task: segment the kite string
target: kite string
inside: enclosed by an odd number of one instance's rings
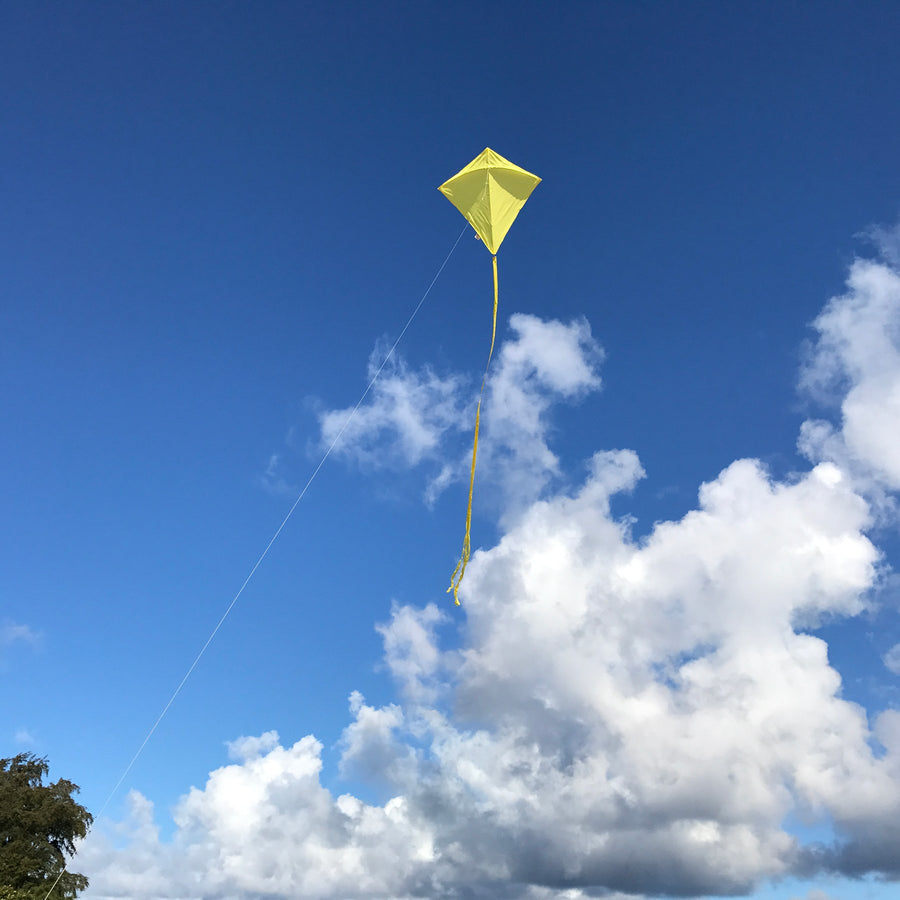
[[[321,469],[333,451],[405,335],[469,226],[464,226],[409,318],[337,434],[330,444],[290,508],[199,651],[107,797],[96,817],[100,818],[130,772],[215,637],[271,548],[285,527]],[[64,865],[44,899],[48,899],[65,871]]]
[[[134,765],[184,686],[271,548],[279,536],[353,419],[412,323],[466,230],[465,226],[401,331],[337,434],[330,444],[287,513],[253,566],[198,653],[114,787],[98,814],[100,816]]]
[[[453,592],[455,605],[459,606],[458,592],[464,576],[470,556],[470,534],[473,494],[480,425],[480,409],[483,397],[485,385],[495,343],[498,302],[498,285],[497,258],[494,254],[492,258],[494,294],[492,336],[489,354],[482,381],[477,405],[472,458],[465,533],[461,556],[451,577],[451,583],[446,592]]]

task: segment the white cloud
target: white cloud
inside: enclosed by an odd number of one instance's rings
[[[437,643],[438,610],[398,607],[382,630],[387,660],[408,701],[375,709],[352,697],[353,720],[344,734],[342,766],[350,774],[385,780],[397,794],[382,807],[331,795],[319,784],[321,746],[311,736],[286,749],[270,734],[233,743],[242,762],[213,772],[204,790],[192,789],[174,815],[179,830],[173,845],[151,842],[151,859],[178,859],[166,883],[143,867],[136,881],[153,887],[127,896],[190,897],[190,885],[203,884],[204,897],[297,896],[451,896],[465,884],[485,896],[526,895],[526,884],[566,890],[598,884],[628,893],[721,893],[749,889],[757,879],[791,871],[799,850],[780,824],[791,808],[829,814],[850,830],[886,820],[900,812],[900,731],[890,717],[881,724],[884,759],[873,757],[864,712],[840,698],[840,682],[821,640],[795,631],[793,624],[823,613],[854,614],[874,577],[877,552],[864,535],[867,507],[826,464],[790,484],[774,483],[754,461],[738,461],[701,489],[699,507],[679,522],[662,523],[639,545],[609,513],[609,496],[641,477],[637,458],[624,451],[597,455],[589,478],[577,492],[536,504],[495,548],[475,554],[464,589],[469,631],[461,654],[442,654]],[[103,851],[88,847],[96,896],[117,896],[102,864]],[[457,717],[435,703],[434,677],[452,671]],[[148,844],[139,842],[110,863],[118,875],[145,862]]]
[[[807,894],[803,898],[795,897],[791,900],[834,900],[831,895],[820,889],[814,888],[809,890]]]
[[[330,793],[320,782],[322,746],[312,735],[283,748],[274,732],[238,739],[228,747],[236,763],[217,769],[177,805],[173,840],[160,841],[148,800],[132,795],[128,846],[118,851],[100,830],[86,842],[81,861],[94,898],[484,897],[691,896],[748,892],[764,878],[827,871],[900,878],[900,711],[887,710],[869,720],[864,709],[844,699],[824,641],[803,631],[823,619],[859,615],[880,576],[881,555],[868,536],[873,524],[868,489],[900,486],[886,427],[893,427],[890,387],[899,377],[897,275],[884,267],[856,263],[847,295],[832,302],[816,322],[821,335],[804,378],[811,389],[839,391],[840,429],[806,425],[803,438],[815,465],[785,481],[775,480],[756,459],[737,460],[700,488],[696,508],[638,541],[610,510],[610,496],[631,489],[644,474],[636,454],[626,449],[597,452],[582,485],[537,499],[532,488],[496,546],[474,553],[461,594],[466,617],[460,649],[442,649],[440,610],[397,605],[379,629],[400,699],[378,708],[354,691],[339,751],[342,773],[377,782],[392,798],[381,805]],[[558,465],[546,440],[550,397],[572,398],[597,387],[598,351],[584,322],[567,325],[513,316],[514,338],[501,347],[491,395],[491,451],[548,485]],[[385,395],[378,395],[345,450],[365,456],[382,437],[408,463],[424,458],[461,410],[456,383],[400,368]],[[830,822],[839,838],[833,846],[806,845],[783,828],[787,815]],[[430,397],[444,412],[418,409]],[[877,403],[887,424],[870,422]]]
[[[573,401],[601,385],[596,369],[603,356],[584,319],[567,323],[514,313],[508,323],[513,336],[499,345],[487,382],[479,455],[481,472],[487,471],[517,508],[535,498],[559,471],[559,461],[548,445],[549,409],[561,399]],[[366,401],[354,412],[352,408],[320,412],[321,443],[324,448],[336,441],[336,452],[370,468],[433,464],[424,494],[429,505],[454,481],[467,481],[471,456],[470,440],[477,398],[470,383],[458,375],[439,376],[430,369],[411,370],[397,358],[381,373]],[[376,373],[381,352],[378,347],[369,362],[369,377]]]
[[[559,472],[559,460],[549,446],[549,410],[561,399],[574,402],[601,385],[597,369],[603,357],[602,350],[593,338],[588,323],[581,318],[567,324],[554,320],[545,321],[533,316],[514,313],[508,321],[514,336],[500,346],[497,363],[488,380],[488,397],[483,415],[484,443],[482,450],[485,479],[498,484],[503,491],[507,515],[516,513],[538,498]]]
[[[880,257],[888,263],[895,271],[900,269],[900,222],[891,227],[875,226],[869,229],[861,235],[869,240],[877,249]]]
[[[805,367],[800,384],[816,398],[837,396],[840,401],[841,421],[837,428],[822,420],[804,422],[800,437],[800,448],[812,461],[833,460],[857,477],[894,491],[900,489],[900,369],[900,273],[886,264],[858,259],[851,268],[846,293],[831,300],[814,324],[819,335]]]
[[[174,815],[178,831],[172,845],[160,842],[150,802],[135,792],[130,797],[131,812],[124,828],[131,842],[125,850],[113,851],[111,837],[95,829],[79,853],[79,867],[91,873],[92,885],[86,896],[147,898],[230,897],[303,897],[383,895],[386,884],[410,894],[428,880],[425,873],[435,854],[428,834],[411,817],[406,799],[396,798],[382,807],[372,807],[348,795],[334,798],[319,784],[322,745],[309,735],[288,748],[276,746],[261,755],[212,771],[204,790],[194,789],[179,803]],[[102,864],[113,857],[114,865]]]
[[[607,499],[610,467],[621,474],[623,459],[608,456],[595,460],[595,469],[580,493],[535,506],[495,549],[475,555],[463,590],[470,635],[459,677],[459,708],[475,721],[501,720],[497,731],[453,739],[456,773],[500,815],[526,807],[538,833],[559,835],[558,854],[540,874],[563,885],[569,877],[628,891],[666,892],[671,889],[697,892],[737,890],[790,867],[796,849],[779,824],[794,806],[854,816],[878,795],[881,809],[898,809],[898,788],[869,750],[863,711],[839,698],[840,678],[828,665],[824,642],[794,630],[793,623],[825,613],[854,614],[875,574],[876,550],[860,532],[867,522],[866,505],[829,472],[816,470],[792,485],[773,483],[755,461],[738,461],[700,490],[700,507],[680,521],[660,524],[642,545],[631,543],[625,527],[609,518]],[[626,879],[615,861],[625,837],[636,872]],[[866,798],[848,788],[870,783]]]
[[[411,372],[402,360],[394,356],[374,383],[365,402],[356,409],[350,408],[320,412],[321,444],[327,448],[335,442],[335,452],[374,468],[389,467],[399,465],[414,466],[439,454],[440,444],[445,433],[463,426],[463,413],[461,383],[455,376],[441,377],[429,368]],[[379,351],[377,347],[369,362],[369,378],[374,377],[379,367]]]
[[[899,643],[892,646],[883,657],[884,664],[889,670],[895,674],[900,675],[900,643]]]
[[[42,635],[26,625],[22,624],[8,623],[10,624],[0,625],[0,648],[10,646],[16,643],[22,643],[32,646],[36,646],[39,642]]]
[[[14,737],[15,743],[19,745],[33,746],[37,743],[37,739],[27,728],[21,727],[16,730]]]
[[[273,730],[264,733],[258,737],[250,736],[241,737],[226,744],[229,758],[241,763],[258,758],[279,746],[279,734]]]
[[[421,610],[406,606],[401,607],[393,604],[390,623],[376,626],[384,641],[385,661],[407,700],[417,703],[432,703],[439,697],[441,668],[443,663],[442,656],[437,647],[435,630],[447,617],[432,603]]]
[[[285,474],[285,466],[282,453],[272,453],[263,472],[259,477],[259,484],[270,493],[278,495],[296,495],[298,488]]]

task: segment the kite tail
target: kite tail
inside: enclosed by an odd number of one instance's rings
[[[463,579],[470,556],[470,532],[474,483],[480,426],[480,410],[487,376],[495,343],[498,302],[498,287],[497,258],[494,254],[492,258],[493,272],[494,296],[492,330],[492,337],[488,359],[481,385],[479,400],[477,405],[470,479],[465,535],[460,559],[451,577],[451,583],[446,592],[453,592],[455,604],[459,606],[458,592]]]

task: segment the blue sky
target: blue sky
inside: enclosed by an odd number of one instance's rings
[[[435,188],[488,146],[543,178],[501,247],[499,343],[489,379],[473,523],[474,558],[456,610],[444,592],[461,546],[473,407],[490,339],[490,257],[467,229],[343,441],[326,463],[94,829],[77,863],[93,880],[87,897],[512,896],[749,896],[771,900],[892,897],[900,861],[883,836],[900,811],[897,582],[900,397],[898,10],[893,4],[519,3],[158,4],[5,4],[0,11],[0,497],[0,755],[36,751],[98,811],[322,456],[326,423],[355,404],[457,239],[465,222]],[[332,827],[345,836],[323,849],[313,838]]]

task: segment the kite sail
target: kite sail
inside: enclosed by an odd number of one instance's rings
[[[479,434],[481,401],[495,342],[498,298],[497,251],[515,219],[541,178],[515,165],[491,149],[487,147],[481,154],[454,176],[438,188],[469,222],[492,255],[494,294],[492,334],[489,355],[482,382],[476,415],[465,533],[461,557],[453,573],[448,593],[453,591],[455,603],[459,605],[458,593],[470,556],[470,534],[473,492]]]

